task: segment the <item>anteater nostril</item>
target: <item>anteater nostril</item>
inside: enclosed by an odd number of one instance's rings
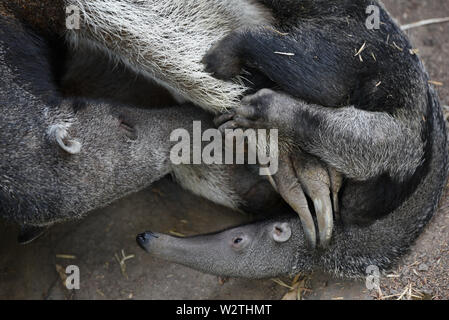
[[[137,235],[136,240],[139,246],[142,248],[146,250],[147,249],[146,247],[152,239],[157,238],[158,238],[158,236],[150,231],[147,231],[147,232]]]

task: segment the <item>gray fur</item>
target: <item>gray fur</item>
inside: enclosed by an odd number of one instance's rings
[[[151,254],[175,262],[209,273],[225,276],[252,278],[265,278],[283,275],[295,275],[301,272],[320,270],[331,273],[338,277],[360,278],[366,276],[367,267],[376,266],[384,273],[404,254],[419,235],[436,210],[444,188],[448,171],[447,140],[445,124],[438,106],[435,91],[431,90],[433,96],[432,103],[435,108],[430,120],[433,124],[432,134],[433,140],[429,165],[430,170],[409,199],[385,218],[378,220],[370,226],[344,225],[338,224],[334,231],[334,238],[327,250],[311,250],[307,242],[299,220],[294,216],[261,222],[235,228],[215,234],[190,238],[177,238],[154,233],[150,238],[147,234],[140,235],[137,239],[140,245]],[[292,232],[291,238],[287,242],[281,243],[272,240],[273,225],[288,223]],[[236,237],[242,238],[245,244],[241,250],[235,250],[233,242]]]
[[[309,104],[282,93],[277,93],[269,89],[265,89],[252,96],[245,98],[245,105],[236,110],[236,114],[244,116],[248,115],[255,120],[249,124],[253,127],[277,128],[281,137],[285,139],[284,151],[299,148],[318,157],[347,177],[358,180],[368,180],[386,172],[401,181],[406,177],[411,176],[422,162],[424,155],[424,145],[420,134],[423,128],[422,118],[425,113],[424,107],[427,103],[427,96],[424,91],[417,94],[420,100],[410,97],[410,104],[414,104],[416,108],[398,111],[396,115],[380,112],[372,112],[359,109],[352,106],[335,109]],[[302,122],[300,118],[315,119],[320,124],[312,127]],[[425,88],[425,82],[421,81],[421,87]]]
[[[295,0],[283,2],[264,0],[262,2],[273,8],[277,20],[274,25],[286,34],[280,35],[264,27],[243,27],[228,35],[208,53],[205,59],[207,69],[219,78],[228,79],[242,70],[233,66],[254,65],[280,86],[282,90],[298,99],[264,90],[244,101],[244,106],[237,111],[238,122],[249,125],[279,128],[284,150],[296,146],[316,156],[350,178],[361,181],[371,179],[385,173],[399,181],[411,176],[422,161],[425,143],[421,136],[424,127],[427,110],[427,97],[426,92],[428,77],[420,61],[408,52],[410,44],[386,11],[382,11],[383,26],[380,31],[365,28],[365,9],[372,1],[358,0],[355,5],[349,1]],[[292,52],[292,57],[276,56],[275,50]],[[399,49],[390,46],[383,37],[386,33]],[[362,46],[366,48],[363,59],[355,54]],[[244,122],[247,114],[255,122]],[[393,68],[397,75],[391,75],[388,67]],[[288,11],[291,6],[299,9]]]
[[[328,248],[311,252],[307,244],[305,232],[297,219],[277,220],[239,227],[213,235],[182,239],[159,235],[142,234],[137,239],[139,244],[152,254],[208,272],[221,275],[258,278],[297,273],[318,268],[339,276],[355,277],[364,275],[367,267],[373,265],[385,271],[406,251],[435,212],[447,179],[448,161],[446,129],[437,95],[428,83],[428,76],[420,60],[410,53],[411,44],[385,11],[381,11],[383,25],[380,31],[369,31],[364,26],[364,9],[374,1],[294,0],[288,1],[260,0],[273,9],[279,33],[258,27],[244,27],[230,34],[213,47],[203,60],[208,71],[221,79],[229,79],[239,74],[244,66],[255,67],[288,94],[265,89],[244,99],[241,106],[226,117],[221,129],[241,127],[248,128],[279,128],[284,152],[308,152],[324,161],[346,176],[342,200],[342,220],[336,225],[333,239]],[[293,234],[290,240],[283,244],[272,241],[273,224],[287,221],[292,226]],[[374,57],[367,61],[353,54],[364,44],[370,47]],[[277,56],[277,51],[294,52],[287,56]],[[395,46],[385,43],[386,34]],[[342,31],[351,36],[343,37]]]
[[[67,219],[78,218],[127,194],[139,190],[174,170],[177,177],[200,177],[198,172],[173,168],[169,161],[169,134],[173,129],[190,127],[193,120],[201,120],[212,126],[210,116],[194,107],[184,106],[161,109],[137,109],[89,99],[79,109],[77,100],[63,98],[53,80],[45,43],[35,34],[31,34],[18,27],[7,30],[5,23],[0,29],[0,131],[4,136],[0,142],[2,149],[0,191],[2,216],[26,225],[43,226]],[[408,175],[421,163],[425,166],[417,186],[409,197],[387,215],[366,227],[353,224],[337,225],[332,245],[325,251],[309,251],[299,220],[294,217],[241,227],[216,235],[182,240],[162,237],[153,253],[210,273],[257,278],[308,270],[316,266],[338,275],[355,276],[363,274],[365,266],[373,264],[386,269],[409,247],[435,211],[447,174],[447,146],[444,123],[435,93],[427,88],[425,71],[419,66],[416,86],[409,82],[414,94],[412,112],[402,110],[389,114],[393,119],[375,113],[369,128],[381,141],[374,141],[356,125],[338,117],[338,112],[347,115],[344,109],[329,111],[330,105],[341,97],[329,86],[322,86],[331,93],[320,107],[313,103],[304,104],[299,97],[293,98],[271,93],[268,98],[282,98],[281,103],[294,107],[300,118],[310,113],[323,121],[315,133],[301,128],[284,132],[293,146],[297,145],[333,164],[350,177],[365,179],[385,171],[397,178]],[[194,66],[176,61],[189,70],[189,75],[172,63],[176,54],[161,57],[157,55],[177,46],[170,42],[170,48],[162,47],[149,50],[154,43],[165,45],[160,36],[166,25],[160,20],[145,20],[150,11],[140,12],[148,4],[158,7],[159,2],[120,1],[126,10],[121,10],[107,1],[71,2],[79,4],[91,28],[80,30],[80,35],[67,35],[74,44],[85,42],[88,47],[105,51],[135,71],[143,72],[206,109],[215,111],[237,106],[237,97],[247,89],[237,84],[225,84],[209,76],[200,69],[201,56],[208,46],[239,24],[224,25],[216,34],[206,34],[205,46],[195,51]],[[245,169],[220,169],[207,167],[208,178],[202,187],[188,181],[182,183],[200,194],[211,197],[214,201],[234,207],[246,202],[246,197],[261,179]],[[345,141],[347,132],[353,138],[353,132],[343,131],[342,125],[352,125],[361,141],[376,144],[372,148],[355,145],[355,159],[349,160],[335,144],[344,145],[342,140],[332,141],[334,133]],[[398,143],[405,143],[407,158],[404,165],[397,163],[398,156],[382,154]],[[425,108],[428,112],[424,121],[430,129],[425,136],[429,144],[415,139],[423,126],[420,122]],[[288,237],[272,235],[283,222],[289,224],[292,235]],[[236,243],[234,255],[228,254],[229,244],[237,235],[250,240]],[[211,27],[210,18],[217,8],[205,6],[206,32]],[[155,39],[142,32],[142,28],[154,26],[154,21],[158,21]],[[385,140],[385,132],[378,133],[378,128],[399,134]],[[210,187],[214,190],[224,190],[224,196],[211,196]],[[365,114],[355,116],[356,121],[372,120]],[[338,120],[340,127],[333,127],[328,115]],[[285,111],[287,125],[295,113]],[[185,40],[185,29],[179,28],[181,36],[172,38]],[[288,76],[297,69],[292,68],[278,74]],[[326,155],[325,143],[331,144],[332,154]],[[134,131],[122,125],[123,115]],[[380,156],[373,168],[367,168],[376,156]],[[36,54],[34,59],[28,59],[27,50]],[[82,149],[70,149],[78,141]],[[269,121],[275,123],[277,118],[270,113]],[[183,18],[175,8],[173,17]],[[274,104],[264,103],[268,112]],[[220,2],[220,6],[227,3],[233,6],[238,2]],[[11,35],[18,36],[11,42],[6,41]],[[346,82],[338,82],[341,88],[345,89]],[[230,10],[239,17],[242,11]],[[411,79],[413,74],[405,74],[406,79]],[[274,239],[290,239],[282,243]],[[92,11],[91,4],[100,5]],[[136,30],[130,21],[135,19]],[[203,88],[212,95],[204,95]],[[425,146],[431,149],[423,153]],[[196,7],[193,2],[184,2]],[[186,51],[195,49],[182,47]]]
[[[412,46],[407,37],[384,9],[380,9],[381,28],[372,30],[365,26],[367,16],[364,9],[375,1],[359,0],[355,2],[347,0],[292,0],[286,1],[260,0],[273,10],[277,32],[257,26],[239,28],[225,37],[209,51],[203,60],[207,70],[220,79],[230,79],[242,72],[242,68],[251,66],[267,77],[267,85],[273,82],[285,93],[264,89],[242,100],[242,105],[231,112],[219,129],[242,127],[247,128],[279,128],[280,149],[294,157],[306,152],[318,158],[345,176],[341,197],[342,216],[346,223],[370,223],[382,216],[389,214],[411,195],[425,173],[423,164],[429,157],[428,151],[431,143],[429,118],[432,113],[428,91],[429,78],[419,58],[411,52]],[[289,55],[279,55],[279,51],[292,53]]]
[[[160,1],[156,0],[137,1],[127,0],[118,1],[92,0],[67,0],[66,5],[74,5],[80,8],[83,21],[79,30],[68,30],[67,39],[76,47],[83,44],[104,50],[113,58],[122,61],[136,71],[156,80],[171,92],[208,110],[216,112],[237,106],[239,102],[239,98],[247,88],[240,83],[226,83],[216,79],[204,71],[201,59],[212,44],[237,27],[267,23],[271,20],[269,12],[252,1],[230,0],[226,1],[216,0],[203,1],[189,0]]]
[[[0,16],[0,131],[2,135],[0,146],[3,152],[0,158],[0,208],[1,216],[25,226],[45,226],[66,220],[80,218],[93,210],[107,205],[113,201],[140,190],[168,174],[173,174],[185,188],[220,204],[236,209],[250,201],[253,195],[247,196],[255,185],[264,180],[243,166],[173,166],[169,157],[171,148],[170,135],[173,130],[183,127],[191,132],[193,121],[200,121],[205,129],[213,127],[212,116],[196,107],[186,105],[161,108],[152,104],[153,95],[165,95],[164,91],[145,78],[137,76],[123,65],[116,65],[114,69],[101,54],[85,52],[91,59],[70,59],[70,63],[77,65],[81,61],[89,62],[81,75],[69,67],[62,84],[79,89],[62,87],[68,97],[62,97],[59,89],[52,79],[50,63],[46,42],[35,34],[24,29],[17,20]],[[140,90],[146,86],[154,88],[146,94],[133,90]],[[87,90],[83,89],[87,80],[96,84]],[[83,94],[94,99],[80,99],[74,97]],[[119,100],[122,104],[103,101]],[[169,99],[162,99],[167,103],[174,103]],[[11,48],[10,43],[19,44]],[[127,88],[128,92],[117,90]],[[32,60],[27,54],[33,54]],[[238,182],[243,178],[245,183]]]

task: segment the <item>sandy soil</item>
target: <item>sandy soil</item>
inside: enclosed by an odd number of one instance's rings
[[[418,297],[422,293],[426,299],[432,298],[437,299],[449,299],[449,194],[447,191],[441,203],[441,208],[414,246],[409,254],[401,262],[397,268],[390,273],[391,278],[385,278],[381,281],[382,289],[380,296],[401,295],[405,292],[404,297],[408,297],[409,292]],[[433,81],[440,82],[444,85],[437,87],[443,105],[449,105],[449,23],[416,28],[407,32],[423,60]],[[424,19],[449,16],[449,1],[443,0],[389,0],[383,2],[402,25]]]

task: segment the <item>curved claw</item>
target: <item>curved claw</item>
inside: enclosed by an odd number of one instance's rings
[[[307,240],[312,248],[316,248],[316,234],[315,225],[310,210],[309,211],[307,200],[301,186],[298,181],[296,175],[293,165],[289,157],[279,157],[279,168],[277,174],[273,178],[280,194],[284,199],[299,215]]]
[[[298,178],[306,194],[312,199],[314,206],[318,224],[320,243],[321,247],[326,248],[329,244],[332,236],[333,226],[334,226],[332,204],[330,194],[330,178],[326,167],[325,167],[315,157],[303,155],[297,157],[292,160]]]
[[[324,248],[328,247],[332,237],[333,228],[334,224],[333,219],[333,214],[331,201],[329,195],[327,196],[316,197],[313,201],[317,218],[319,232],[320,242],[320,247]]]
[[[343,184],[343,175],[336,171],[334,168],[328,167],[327,169],[329,174],[330,182],[330,187],[332,194],[333,207],[335,214],[335,215],[338,220],[340,216],[339,214],[340,212],[338,195],[341,188]]]

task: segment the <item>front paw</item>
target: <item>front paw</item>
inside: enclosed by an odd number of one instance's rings
[[[203,58],[201,62],[205,65],[205,71],[217,78],[223,80],[229,80],[241,74],[243,65],[242,60],[238,51],[238,36],[231,34],[220,41],[213,47],[211,48]]]
[[[225,114],[219,116],[215,119],[215,123],[219,130],[224,133],[226,129],[246,128],[247,129],[277,129],[278,127],[276,113],[278,113],[276,103],[276,96],[279,94],[269,89],[262,89],[255,94],[247,96],[242,99],[241,106]]]

